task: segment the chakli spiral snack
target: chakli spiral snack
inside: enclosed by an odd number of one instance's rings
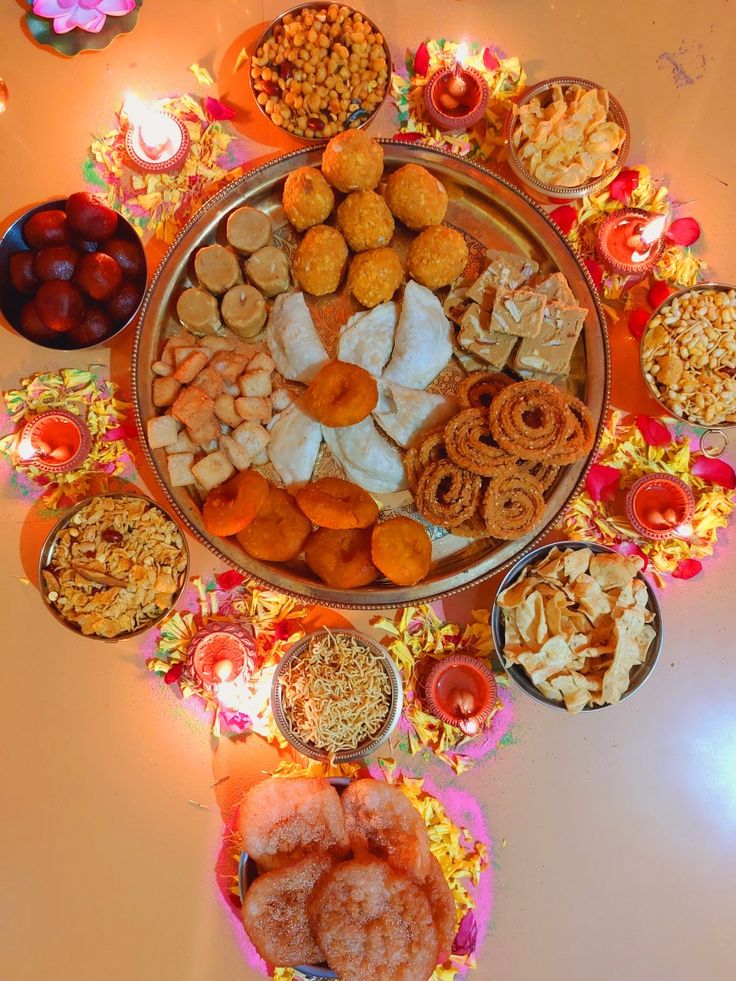
[[[489,409],[489,425],[494,438],[500,447],[515,457],[527,460],[549,461],[550,455],[563,450],[568,427],[568,407],[560,392],[553,386],[542,381],[531,380],[511,384],[496,396]]]
[[[458,466],[479,475],[490,477],[513,470],[515,459],[494,443],[489,427],[487,410],[481,408],[469,408],[460,412],[446,425],[444,438],[449,458]]]
[[[547,458],[556,466],[566,465],[586,455],[593,447],[595,440],[595,425],[591,414],[587,407],[580,399],[563,392],[562,397],[567,404],[567,420],[566,431],[562,447]]]
[[[560,469],[558,465],[537,461],[532,461],[516,460],[516,471],[522,474],[526,474],[532,476],[539,485],[541,491],[543,492],[549,489],[555,481]]]
[[[441,461],[431,464],[422,474],[417,487],[415,503],[420,514],[433,523],[451,529],[473,517],[480,502],[482,485],[480,476],[459,467],[450,461]]]
[[[506,474],[490,480],[482,501],[482,513],[488,534],[503,540],[511,540],[521,537],[533,529],[543,517],[545,504],[541,489],[532,476],[519,474]]]
[[[409,448],[404,458],[404,465],[410,489],[415,494],[421,476],[430,464],[447,459],[447,451],[445,441],[445,425],[430,430],[424,434],[416,446]]]
[[[459,385],[456,394],[460,405],[466,408],[488,408],[495,397],[505,388],[514,383],[513,379],[502,372],[477,371],[466,376]]]

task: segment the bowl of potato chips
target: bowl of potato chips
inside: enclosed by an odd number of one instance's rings
[[[526,184],[535,197],[571,199],[598,192],[610,182],[623,167],[630,148],[630,130],[627,118],[620,104],[607,90],[588,80],[574,77],[556,77],[539,83],[528,90],[510,110],[505,123],[505,134],[509,163],[515,175]]]
[[[655,592],[642,574],[643,560],[637,555],[624,555],[595,542],[565,541],[543,545],[524,556],[506,573],[492,607],[491,623],[495,647],[510,678],[533,699],[572,714],[612,706],[633,694],[652,672],[661,651],[663,636],[661,612]]]

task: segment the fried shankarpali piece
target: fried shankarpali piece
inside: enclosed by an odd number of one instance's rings
[[[306,904],[312,930],[328,962],[343,981],[389,981],[428,981],[437,963],[438,941],[429,901],[420,887],[403,874],[379,859],[369,858],[340,864],[327,873],[317,885]]]
[[[455,901],[439,862],[434,855],[430,853],[430,869],[423,885],[424,891],[429,901],[436,930],[437,930],[440,962],[444,962],[449,956],[457,930],[457,914]]]
[[[283,867],[314,853],[328,854],[337,859],[346,856],[349,850],[349,842],[339,796],[334,788],[325,779],[303,778],[271,778],[250,787],[241,801],[238,820],[238,829],[242,838],[243,848],[257,863],[260,869],[271,870]]]
[[[281,966],[291,966],[317,964],[322,961],[323,955],[311,931],[307,915],[306,902],[316,884],[334,864],[328,855],[318,855],[303,859],[294,865],[266,873],[258,877],[249,888],[242,906],[242,917],[247,934],[261,957],[271,964]]]
[[[429,841],[425,825],[419,813],[401,791],[382,782],[371,779],[362,779],[351,782],[341,797],[350,844],[356,857],[374,855],[384,859],[392,866],[403,871],[419,882],[423,881],[429,871]]]

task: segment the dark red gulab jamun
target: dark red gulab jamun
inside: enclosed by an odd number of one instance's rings
[[[34,271],[38,279],[43,282],[54,280],[71,280],[74,274],[80,254],[71,245],[59,245],[43,248],[37,253],[34,262]]]
[[[66,215],[64,211],[56,209],[51,209],[39,212],[32,216],[24,223],[22,231],[23,237],[26,242],[31,248],[40,249],[52,245],[61,245],[69,242],[71,237]]]
[[[29,250],[10,254],[9,261],[9,276],[12,286],[19,292],[26,294],[34,293],[40,282],[34,270],[34,254]]]
[[[33,341],[40,342],[46,342],[54,340],[58,338],[58,334],[46,326],[41,318],[37,308],[35,300],[29,300],[23,306],[20,313],[20,318],[21,330],[24,336]]]
[[[100,242],[113,236],[117,228],[118,216],[116,212],[109,208],[97,197],[86,192],[78,192],[69,196],[66,205],[66,214],[69,227],[84,239]]]
[[[74,278],[75,284],[86,294],[96,300],[103,301],[111,298],[119,289],[123,280],[123,273],[117,262],[110,256],[101,252],[89,254],[83,254],[79,260]]]
[[[85,303],[80,291],[72,284],[65,281],[55,280],[42,283],[36,295],[35,301],[38,312],[44,324],[49,328],[60,333],[68,332],[81,324],[85,314]]]
[[[118,322],[128,322],[137,309],[143,292],[142,287],[126,280],[115,295],[106,303],[106,308],[111,317]]]

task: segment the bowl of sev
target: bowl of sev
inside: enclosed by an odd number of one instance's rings
[[[390,737],[399,721],[403,702],[403,688],[399,672],[387,650],[380,644],[355,629],[325,629],[307,635],[292,646],[281,661],[274,675],[271,694],[271,706],[277,726],[287,742],[301,754],[312,759],[334,763],[354,762],[372,753]]]

